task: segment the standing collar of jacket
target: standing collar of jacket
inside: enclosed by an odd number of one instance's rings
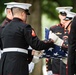
[[[10,22],[11,20],[12,19],[6,18],[6,21]]]
[[[14,17],[13,20],[22,21],[23,22],[20,18]]]

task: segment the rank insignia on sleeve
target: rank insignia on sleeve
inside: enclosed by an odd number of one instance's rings
[[[58,32],[54,34],[58,35],[62,35],[62,33]]]
[[[35,37],[36,35],[36,34],[34,30],[32,30],[32,36]]]

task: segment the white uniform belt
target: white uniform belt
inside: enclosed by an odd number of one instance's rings
[[[2,53],[7,52],[20,52],[28,54],[28,50],[20,48],[4,48],[2,52]]]

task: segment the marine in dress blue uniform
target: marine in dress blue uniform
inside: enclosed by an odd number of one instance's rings
[[[6,11],[6,17],[5,20],[1,23],[1,25],[0,25],[0,33],[2,32],[2,30],[5,26],[8,23],[12,20],[13,16],[12,16],[11,7],[13,7],[11,5],[10,6],[8,5],[6,6],[5,11]],[[1,37],[0,37],[0,47],[2,51],[2,41],[1,41]],[[0,55],[1,55],[1,52],[0,52]],[[2,58],[0,57],[0,58]],[[0,35],[1,35],[1,34]]]
[[[53,47],[53,41],[50,40],[50,41],[40,41],[39,38],[36,36],[34,29],[29,25],[28,24],[25,24],[24,20],[25,21],[25,16],[27,12],[25,10],[29,9],[29,7],[31,6],[31,4],[28,4],[27,3],[25,4],[25,3],[14,3],[12,4],[13,7],[12,7],[12,12],[13,12],[14,17],[13,20],[9,24],[7,24],[7,26],[5,26],[5,28],[2,30],[2,35],[1,34],[2,44],[3,44],[3,51],[2,51],[3,53],[2,53],[2,57],[1,57],[1,66],[0,66],[0,73],[1,75],[29,75],[29,73],[28,73],[28,61],[27,61],[27,58],[28,58],[28,50],[27,50],[30,44],[31,47],[34,49],[36,49],[36,50],[43,50],[43,49],[48,49],[49,47]],[[17,16],[21,16],[17,14],[17,13],[21,13],[21,11],[19,11],[19,10],[22,10],[22,12],[24,15],[23,17],[24,19],[21,18]],[[19,12],[17,12],[18,10]],[[17,12],[17,13],[14,12]],[[22,16],[21,17],[22,17]]]
[[[63,36],[67,35],[68,37],[68,33],[66,29],[65,31],[64,28],[61,23],[59,24],[54,26],[50,28],[52,31],[62,39],[63,39]],[[55,59],[55,57],[52,61],[52,70],[54,74],[60,74],[61,72],[61,75],[62,75],[62,72],[59,71],[61,71],[60,68],[60,59]],[[63,17],[64,15],[64,19],[67,14],[66,12],[70,11],[72,8],[73,7],[58,7],[56,8]],[[64,49],[63,47],[60,49],[67,50],[67,48]],[[64,75],[66,75],[66,73],[67,72],[63,72]],[[66,69],[64,70],[66,71]],[[66,33],[66,34],[65,35],[65,33]],[[65,50],[65,52],[66,52],[66,51]],[[65,65],[65,67],[66,67],[66,66]]]
[[[64,18],[65,22],[65,26],[64,33],[62,37],[62,38],[64,41],[65,45],[69,46],[68,45],[68,36],[70,29],[69,31],[70,27],[71,23],[72,23],[72,20],[75,15],[75,13],[73,12],[69,12],[68,10],[65,20]],[[60,75],[68,75],[68,68],[67,59],[66,58],[62,58],[62,61],[60,61]],[[63,48],[63,50],[64,50],[64,49]],[[66,50],[67,52],[67,49]]]
[[[4,21],[2,22],[0,32],[2,32],[2,29],[9,23],[10,23],[13,18],[12,12],[12,8],[11,10],[12,6],[11,3],[17,3],[15,2],[10,2],[8,3],[4,3],[5,6],[6,4],[5,12],[6,10],[6,17]],[[28,62],[30,63],[32,61],[33,57],[32,53],[32,49],[28,50]],[[2,41],[1,43],[0,41],[1,45],[0,44],[1,47],[0,47],[2,51]],[[28,16],[30,14],[28,10],[27,13]]]

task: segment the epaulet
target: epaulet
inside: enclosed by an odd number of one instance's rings
[[[55,28],[59,25],[57,24],[55,25],[50,27],[51,30],[51,28]]]

